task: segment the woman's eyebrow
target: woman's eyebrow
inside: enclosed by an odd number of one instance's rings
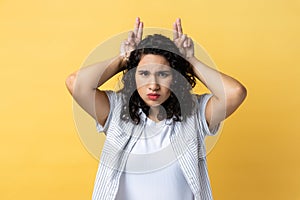
[[[154,73],[163,73],[161,72],[166,73],[171,73],[171,70],[159,70]],[[138,72],[150,72],[150,71],[145,69],[142,69],[138,70]]]
[[[171,72],[171,70],[158,70],[158,72]]]
[[[142,69],[138,70],[138,72],[148,72],[150,71],[145,69]]]

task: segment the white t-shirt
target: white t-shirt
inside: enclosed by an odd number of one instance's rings
[[[164,120],[157,123],[148,118],[146,118],[144,113],[142,113],[146,119],[146,124],[145,129],[133,148],[125,166],[125,172],[122,173],[120,180],[118,192],[116,198],[116,200],[163,200],[169,199],[176,200],[193,200],[194,198],[193,194],[185,178],[174,153],[170,142],[171,126],[168,124],[170,120]]]

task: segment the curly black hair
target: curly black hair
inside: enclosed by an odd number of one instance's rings
[[[184,120],[192,113],[195,104],[191,92],[192,88],[196,85],[196,80],[194,72],[190,63],[186,61],[173,41],[163,35],[157,34],[149,35],[139,43],[135,50],[131,52],[129,59],[122,69],[123,73],[122,82],[124,86],[119,92],[123,92],[123,104],[120,119],[127,121],[132,120],[135,124],[139,124],[140,120],[140,108],[148,117],[150,108],[142,99],[138,93],[137,90],[135,78],[136,69],[141,59],[142,55],[151,54],[163,56],[169,63],[171,68],[179,73],[173,73],[173,79],[170,88],[171,92],[170,96],[166,101],[162,103],[160,111],[157,117],[160,120],[173,118],[174,121],[180,121]]]

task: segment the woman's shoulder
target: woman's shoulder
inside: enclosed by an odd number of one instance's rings
[[[123,95],[124,94],[120,91],[108,90],[104,90],[104,91],[108,97],[109,99],[116,100],[122,99]]]
[[[205,109],[206,105],[208,101],[213,95],[214,94],[208,93],[203,93],[199,94],[192,94],[195,107],[195,111],[198,112],[200,110]]]
[[[199,93],[194,93],[192,94],[193,98],[195,98],[198,102],[198,103],[207,98],[209,98],[213,95],[209,93],[205,93],[197,94]]]

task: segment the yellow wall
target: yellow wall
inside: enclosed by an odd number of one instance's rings
[[[1,114],[0,139],[0,199],[90,199],[98,163],[87,151],[79,139],[73,118],[72,99],[65,88],[64,81],[68,74],[79,68],[92,50],[98,45],[112,36],[131,29],[135,16],[140,16],[147,27],[155,27],[170,28],[175,18],[181,16],[185,32],[205,48],[220,70],[240,80],[248,88],[248,97],[240,109],[224,123],[223,132],[215,147],[208,156],[208,164],[213,192],[215,199],[229,200],[236,199],[300,199],[299,113],[300,91],[299,38],[300,0],[264,0],[240,1],[242,0],[214,1],[188,0],[184,1],[157,0],[147,1],[117,0],[103,1],[39,1],[0,1],[0,83],[1,99],[0,108]]]

